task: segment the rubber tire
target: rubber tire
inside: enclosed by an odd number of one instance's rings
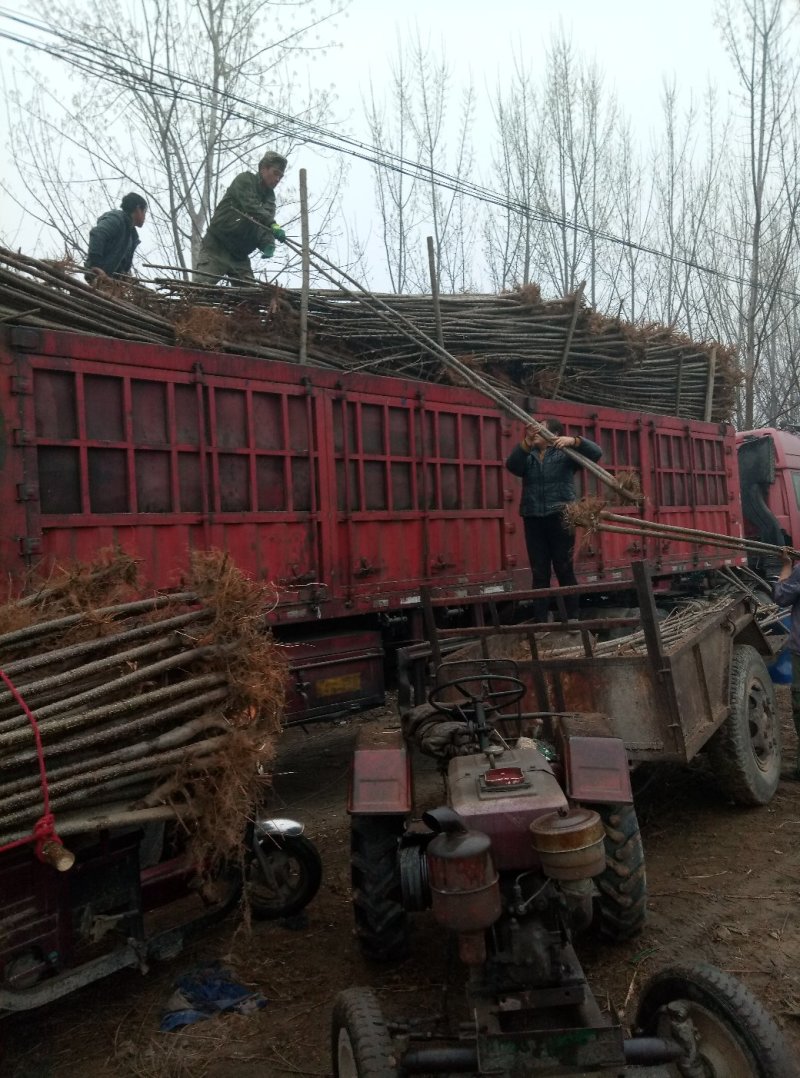
[[[397,1078],[398,1071],[392,1043],[377,998],[371,989],[356,987],[345,990],[338,995],[333,1006],[331,1029],[331,1054],[334,1078]],[[351,1054],[347,1071],[340,1068],[342,1050],[347,1051],[348,1047]],[[355,1073],[351,1072],[354,1063]]]
[[[798,1071],[788,1046],[779,1028],[760,1002],[741,982],[713,966],[703,963],[690,963],[662,970],[647,983],[641,992],[637,1011],[636,1026],[646,1035],[657,1035],[658,1011],[669,1003],[680,1000],[703,1007],[729,1031],[746,1053],[751,1055],[752,1078],[798,1078]]]
[[[352,900],[357,938],[364,957],[377,962],[393,962],[405,958],[409,952],[409,933],[408,916],[402,904],[398,851],[399,841],[404,829],[404,818],[400,816],[355,816],[351,817],[351,868]]]
[[[247,872],[247,899],[252,916],[257,919],[270,920],[293,916],[306,907],[318,892],[322,877],[322,862],[316,846],[305,835],[265,837],[260,840],[262,849],[268,857],[272,856],[291,859],[297,870],[297,876],[290,890],[273,899],[259,895],[253,886],[253,878],[263,877],[258,859],[254,856],[249,862]]]
[[[725,795],[742,805],[755,806],[767,804],[776,792],[781,771],[781,733],[773,683],[762,658],[754,648],[748,645],[735,645],[732,654],[729,691],[730,715],[708,743],[708,754],[718,782]],[[768,741],[761,763],[754,750],[750,721],[751,709],[756,714],[761,710],[768,728],[766,736]]]
[[[594,902],[594,924],[601,939],[608,943],[617,944],[636,936],[642,929],[646,920],[647,890],[644,852],[638,820],[634,806],[629,804],[593,805],[600,816],[605,830],[606,870],[594,880],[599,893]]]

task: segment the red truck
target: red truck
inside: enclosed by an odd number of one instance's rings
[[[531,586],[518,509],[519,485],[503,466],[520,430],[479,393],[468,389],[71,333],[15,325],[0,334],[0,410],[2,457],[0,571],[10,594],[20,594],[30,571],[93,557],[100,548],[118,545],[141,560],[143,585],[150,589],[176,585],[192,548],[225,548],[242,569],[276,588],[271,620],[277,637],[287,645],[293,676],[289,715],[304,721],[378,703],[383,699],[385,650],[392,639],[418,636],[421,590],[453,601],[477,594],[509,595]],[[635,470],[640,475],[646,502],[621,511],[713,532],[799,537],[800,439],[785,432],[764,430],[736,436],[731,426],[529,398],[520,403],[535,415],[555,415],[569,432],[588,436],[603,447],[603,466],[613,474]],[[648,559],[663,582],[745,560],[712,547],[604,533],[588,537],[580,546],[576,567],[582,583],[628,580],[633,560]],[[740,490],[737,443],[747,467],[747,490]],[[581,494],[597,493],[597,480],[581,473]]]

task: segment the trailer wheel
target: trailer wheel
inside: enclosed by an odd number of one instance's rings
[[[644,852],[638,820],[634,806],[627,804],[594,805],[600,815],[605,831],[606,870],[594,880],[599,893],[594,902],[595,923],[601,938],[610,943],[620,943],[638,934],[646,921],[647,891]]]
[[[744,985],[729,975],[710,965],[699,963],[665,969],[655,975],[643,989],[638,1006],[637,1025],[646,1035],[678,1039],[696,1057],[687,1061],[695,1064],[697,1071],[712,1078],[726,1078],[731,1075],[747,1075],[753,1078],[797,1078],[797,1070],[779,1028],[761,1004]]]
[[[335,1000],[332,1017],[331,1036],[334,1078],[396,1078],[398,1072],[391,1040],[376,997],[372,989],[356,987],[341,992]]]
[[[744,805],[765,805],[772,799],[780,778],[781,756],[781,734],[773,684],[763,660],[757,651],[749,645],[734,645],[732,657],[729,694],[730,714],[708,744],[709,756],[718,781],[724,793],[738,803]]]
[[[404,828],[403,816],[353,816],[351,823],[351,867],[352,899],[357,937],[363,954],[369,959],[382,962],[397,961],[407,956],[409,948],[408,918],[402,902],[399,862],[399,840]]]

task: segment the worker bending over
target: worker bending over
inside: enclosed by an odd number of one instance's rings
[[[276,152],[267,152],[260,160],[257,173],[244,172],[235,177],[215,210],[201,244],[195,268],[194,279],[196,283],[213,284],[223,278],[238,279],[256,283],[249,257],[257,249],[265,259],[274,255],[276,241],[285,242],[285,233],[275,222],[276,205],[275,189],[283,177],[287,166],[287,159]]]

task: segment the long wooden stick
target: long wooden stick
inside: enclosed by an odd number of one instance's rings
[[[601,510],[597,529],[622,534],[633,534],[648,537],[690,542],[700,545],[720,546],[749,552],[782,555],[785,550],[791,557],[800,559],[800,551],[742,537],[733,536],[649,521]]]
[[[309,256],[317,271],[335,284],[337,279],[330,275],[321,263],[349,282],[357,290],[355,294],[343,291],[366,302],[377,316],[395,328],[402,327],[404,333],[459,376],[462,382],[479,391],[499,405],[503,410],[527,425],[533,425],[546,441],[554,442],[556,437],[541,424],[531,418],[528,413],[485,379],[473,371],[406,318],[367,290],[358,282],[318,252],[309,250]],[[641,502],[641,495],[626,489],[612,476],[599,465],[571,449],[567,448],[562,451],[627,501]],[[301,248],[288,237],[286,243],[299,253]]]

